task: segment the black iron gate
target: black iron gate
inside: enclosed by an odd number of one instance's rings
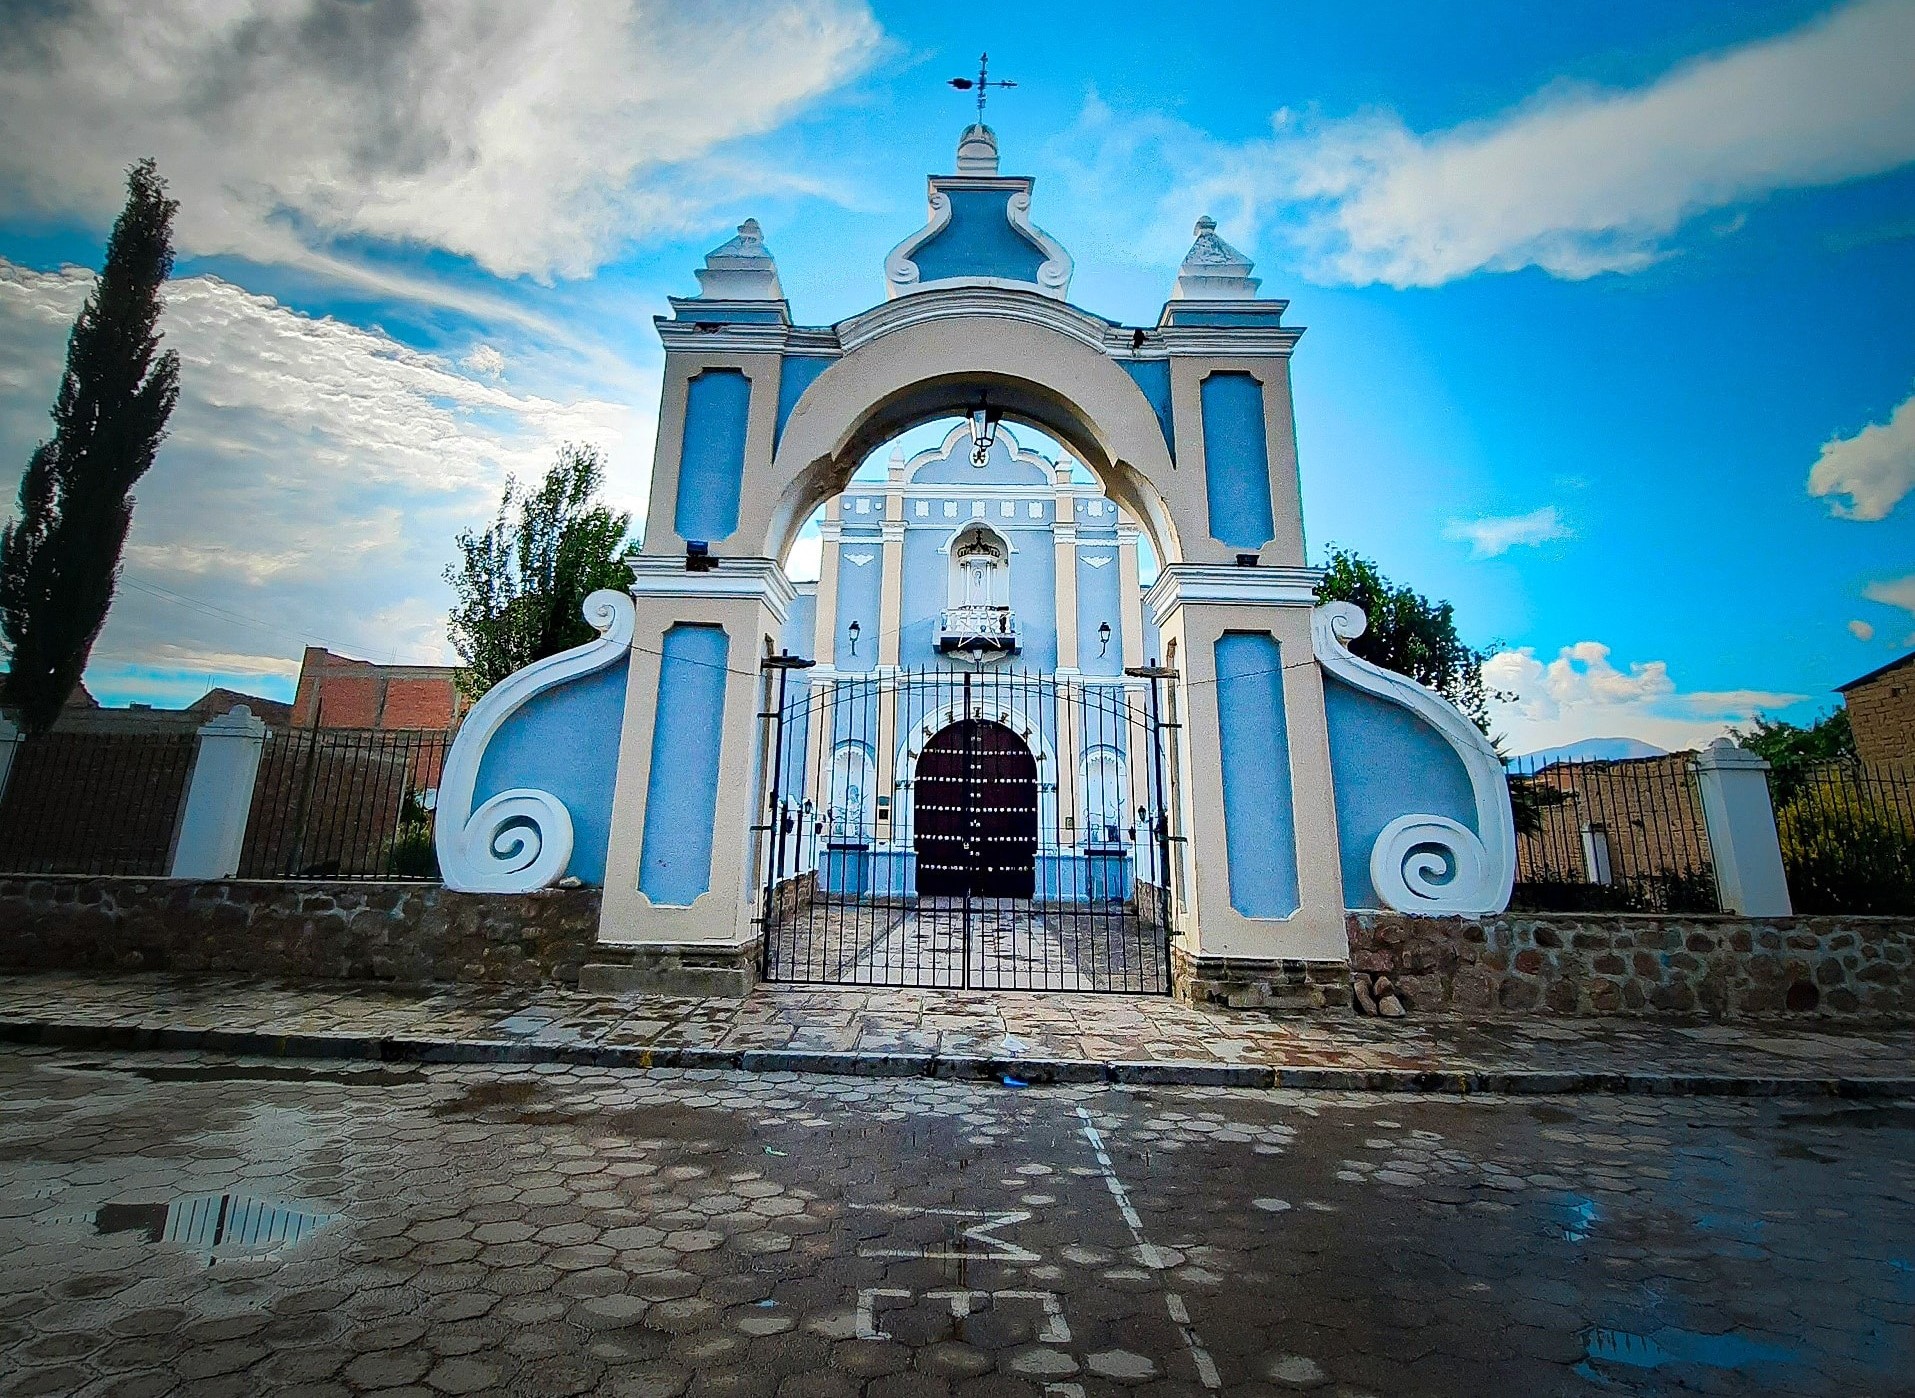
[[[1062,679],[982,666],[854,676],[813,674],[810,662],[787,656],[766,660],[765,751],[767,794],[762,825],[764,976],[772,981],[937,987],[1168,993],[1176,845],[1165,686],[1176,677],[1165,669],[1138,669],[1105,679]]]

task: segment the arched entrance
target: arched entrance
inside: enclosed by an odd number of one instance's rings
[[[966,718],[943,729],[926,745],[917,767],[914,796],[914,842],[917,892],[921,897],[1031,898],[1034,894],[1038,823],[1037,766],[1029,749],[1009,727],[995,722]]]

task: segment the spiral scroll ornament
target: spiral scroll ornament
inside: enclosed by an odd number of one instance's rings
[[[1473,914],[1496,906],[1505,895],[1488,850],[1474,832],[1452,819],[1431,814],[1401,816],[1385,826],[1371,849],[1370,870],[1372,885],[1386,906],[1399,911],[1436,914]]]
[[[574,829],[569,810],[551,794],[521,787],[499,793],[482,804],[456,833],[459,866],[478,872],[477,882],[489,893],[529,893],[554,883],[563,875],[573,849]]]

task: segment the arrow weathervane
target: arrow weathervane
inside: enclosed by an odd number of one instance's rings
[[[988,80],[988,53],[980,54],[980,68],[976,79],[965,77],[949,79],[949,85],[963,91],[976,90],[977,124],[983,125],[988,88],[1012,88],[1018,85],[1013,80]]]

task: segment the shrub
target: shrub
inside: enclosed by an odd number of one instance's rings
[[[1833,793],[1810,787],[1785,804],[1776,819],[1793,907],[1799,913],[1905,914],[1915,910],[1915,835],[1905,818],[1856,792]]]

